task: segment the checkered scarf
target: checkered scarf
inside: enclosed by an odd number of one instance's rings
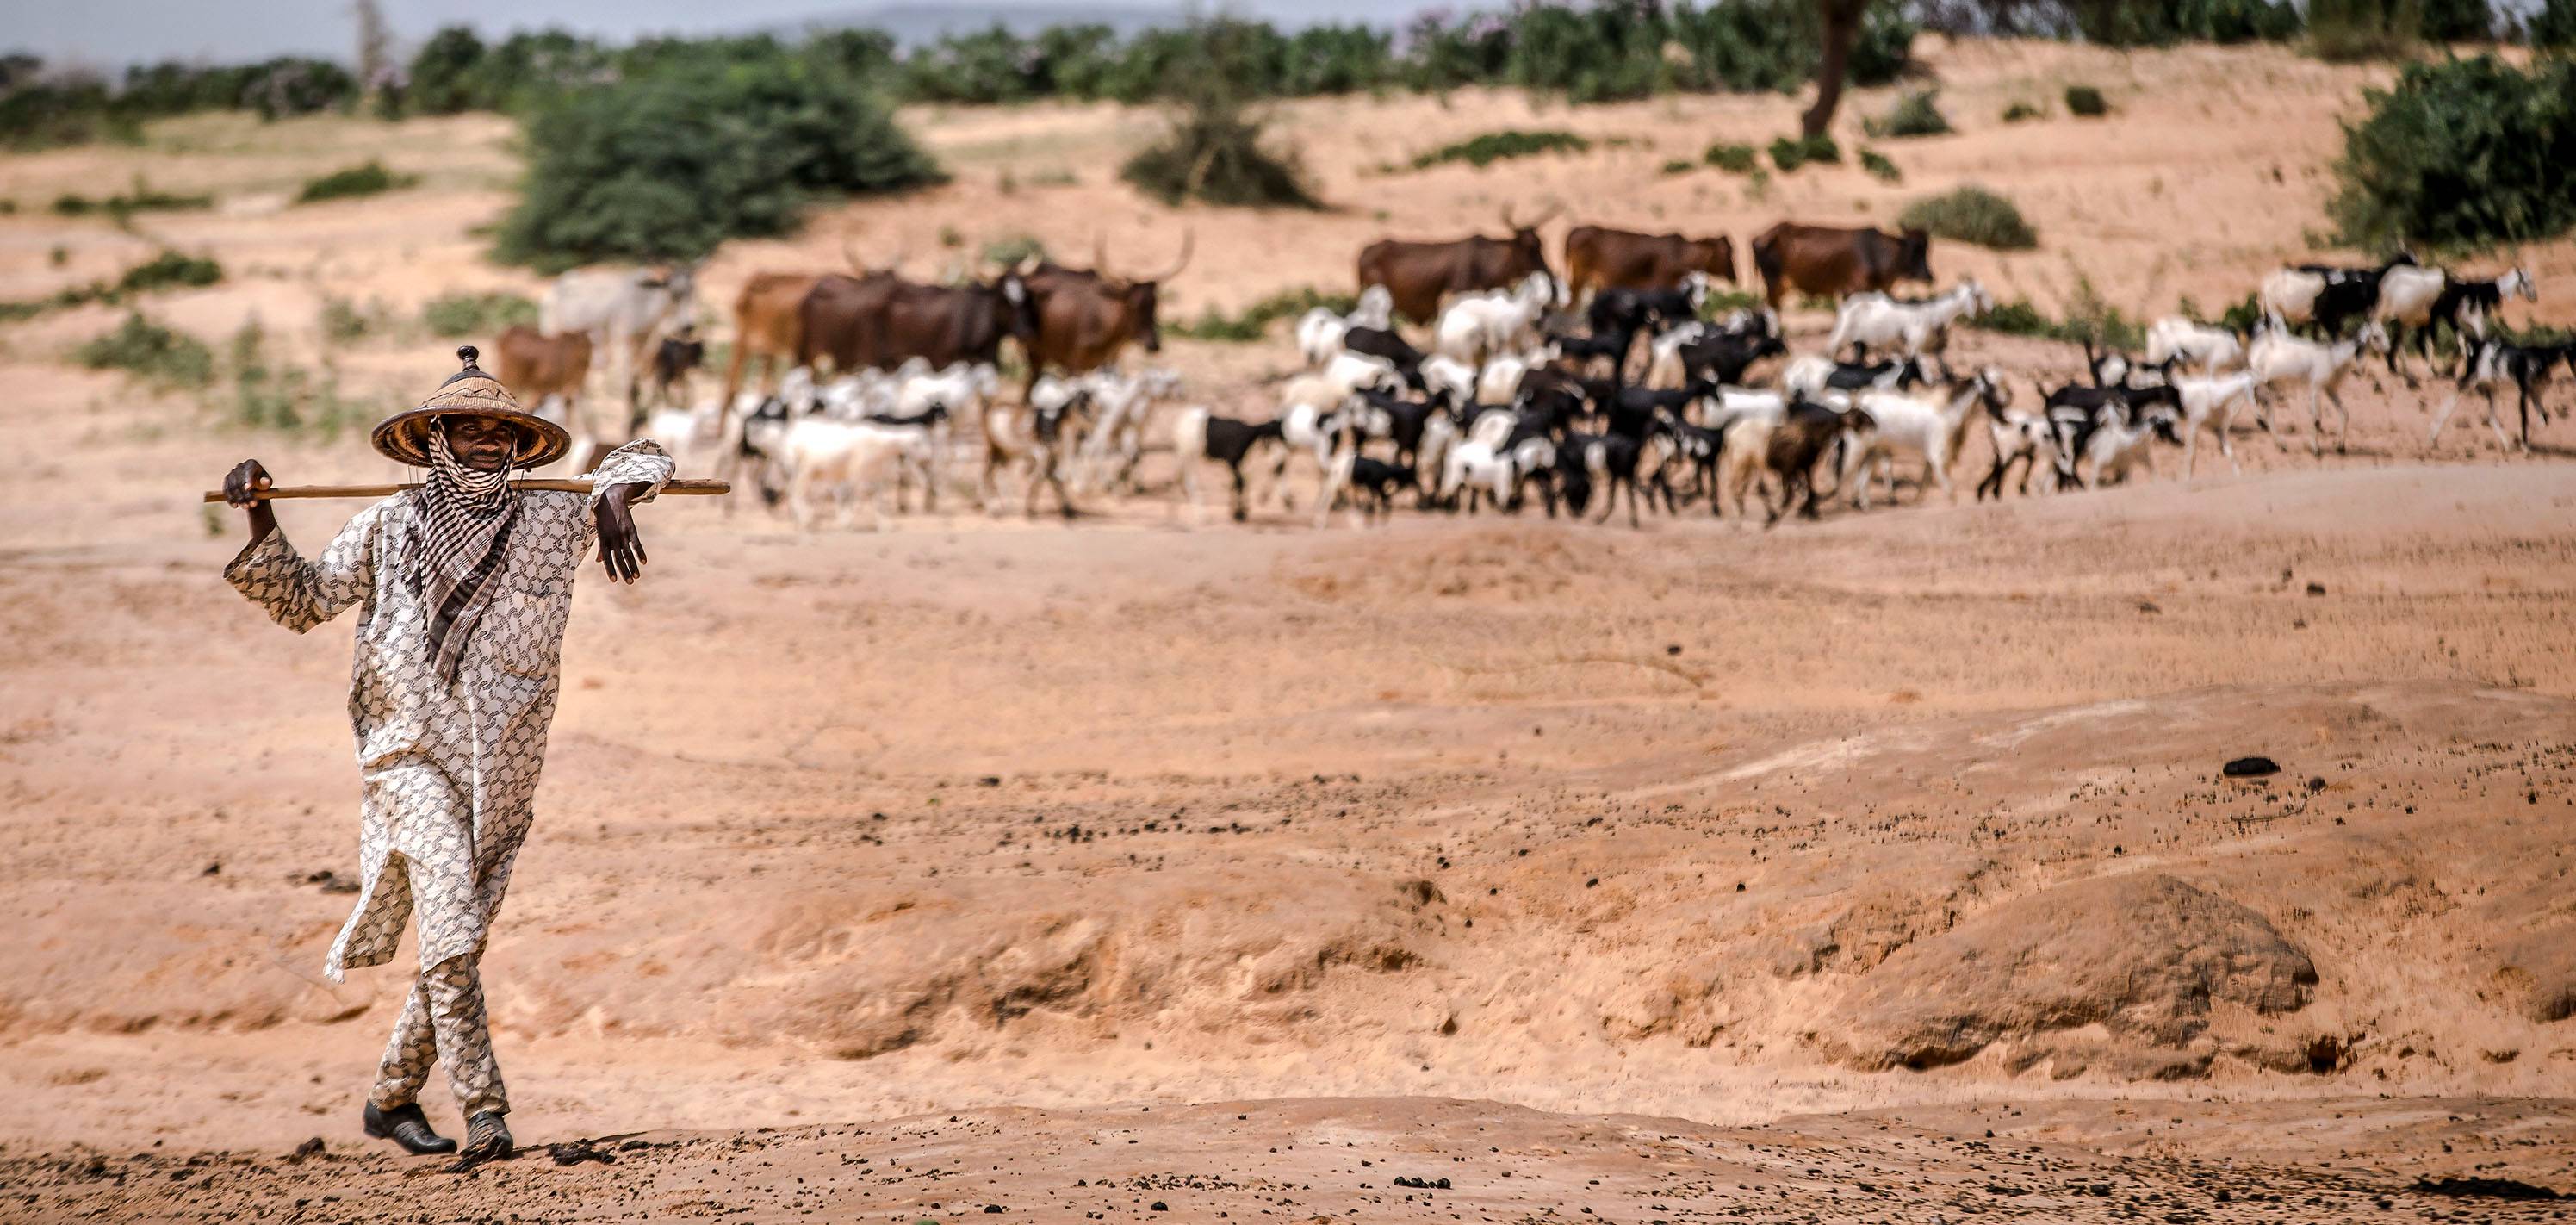
[[[414,590],[423,594],[432,611],[427,647],[437,676],[452,685],[467,638],[490,601],[491,581],[501,562],[520,497],[509,484],[509,468],[486,472],[467,467],[454,456],[446,437],[444,419],[436,419],[428,430],[427,450],[431,465],[426,483],[412,495],[415,527],[405,568]]]

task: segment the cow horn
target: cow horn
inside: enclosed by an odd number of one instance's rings
[[[1105,232],[1095,232],[1094,259],[1092,269],[1095,275],[1103,279],[1112,279],[1106,245]]]
[[[864,276],[868,271],[861,260],[849,236],[845,234],[841,236],[840,243],[845,263],[854,275]]]
[[[1554,201],[1538,216],[1529,222],[1527,228],[1535,229],[1546,224],[1564,212],[1565,208],[1562,200]]]
[[[1501,218],[1504,228],[1508,231],[1515,231],[1520,228],[1514,217],[1514,208],[1509,202],[1505,202],[1501,211]]]
[[[1144,283],[1159,283],[1176,277],[1189,263],[1194,250],[1194,229],[1185,228],[1183,241],[1177,262],[1168,270],[1155,276],[1139,279]]]

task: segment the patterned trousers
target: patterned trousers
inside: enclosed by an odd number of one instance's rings
[[[488,1111],[507,1113],[509,1108],[490,1038],[485,1000],[479,977],[479,957],[455,956],[423,969],[413,985],[382,1060],[378,1079],[368,1099],[381,1110],[414,1103],[434,1063],[444,1063],[452,1092],[464,1117]],[[404,862],[398,855],[387,865],[387,872],[404,871]],[[448,900],[423,898],[424,908]],[[413,880],[426,884],[420,873]]]

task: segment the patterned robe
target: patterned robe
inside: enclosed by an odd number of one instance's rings
[[[324,973],[338,983],[346,967],[380,965],[392,959],[405,921],[418,905],[420,965],[425,972],[451,958],[479,959],[525,836],[559,686],[559,649],[576,575],[597,537],[591,494],[522,490],[490,606],[472,632],[452,690],[435,675],[426,646],[428,610],[399,567],[415,525],[408,492],[360,511],[318,557],[307,560],[275,529],[228,565],[225,578],[280,624],[300,634],[355,605],[360,608],[349,707],[363,782],[360,901],[329,952]],[[607,454],[592,475],[599,489],[630,482],[647,484],[646,501],[669,480],[674,463],[649,439]],[[405,866],[387,874],[395,854]]]

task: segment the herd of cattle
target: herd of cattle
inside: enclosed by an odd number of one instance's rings
[[[2527,272],[2470,280],[2403,255],[2379,267],[2284,267],[2260,286],[2261,320],[2242,331],[2169,317],[2149,329],[2143,354],[2091,351],[2084,374],[2021,405],[1996,369],[1954,369],[1946,357],[1951,330],[1995,305],[1973,278],[1921,299],[1893,296],[1899,282],[1933,283],[1927,235],[1780,223],[1749,243],[1762,305],[1708,318],[1711,283],[1737,278],[1733,242],[1577,225],[1566,234],[1560,278],[1537,232],[1553,214],[1522,221],[1505,210],[1507,237],[1369,244],[1358,256],[1355,310],[1315,309],[1296,323],[1300,370],[1277,383],[1275,411],[1250,420],[1185,403],[1173,371],[1121,366],[1128,348],[1159,351],[1158,289],[1189,263],[1189,238],[1171,268],[1140,277],[1040,260],[956,284],[918,284],[889,269],[753,275],[734,300],[732,352],[721,393],[692,409],[687,382],[706,354],[693,326],[691,270],[570,272],[549,292],[538,328],[513,328],[495,344],[502,381],[577,424],[576,472],[591,451],[649,433],[680,453],[683,468],[751,479],[807,528],[830,501],[846,523],[854,508],[933,507],[959,461],[981,466],[970,485],[977,506],[995,506],[1007,479],[1031,516],[1048,496],[1064,516],[1092,494],[1137,490],[1141,454],[1167,444],[1177,457],[1180,495],[1200,515],[1204,472],[1225,469],[1235,520],[1266,499],[1292,512],[1304,490],[1318,524],[1344,504],[1362,521],[1384,516],[1406,492],[1418,508],[1516,511],[1529,502],[1607,520],[1624,493],[1628,519],[1697,502],[1746,515],[1758,490],[1768,522],[1842,496],[1861,509],[1902,476],[1956,498],[1950,473],[1980,420],[1993,456],[1975,496],[2053,489],[2095,486],[2152,470],[2158,445],[2180,446],[2186,476],[2207,433],[2230,463],[2239,410],[2268,432],[2283,397],[2306,399],[2311,450],[2321,450],[2328,404],[2349,432],[2339,387],[2369,352],[2414,384],[2403,349],[2433,361],[2435,334],[2447,328],[2462,353],[2451,397],[2433,419],[2435,438],[2465,393],[2480,393],[2499,443],[2511,447],[2495,397],[2511,387],[2521,408],[2523,445],[2551,370],[2576,355],[2492,336],[2489,324],[2507,297],[2537,298]],[[1838,299],[1835,323],[1820,352],[1790,353],[1777,308],[1792,293]],[[576,412],[595,349],[625,413]],[[1005,340],[1025,375],[1004,395]]]

